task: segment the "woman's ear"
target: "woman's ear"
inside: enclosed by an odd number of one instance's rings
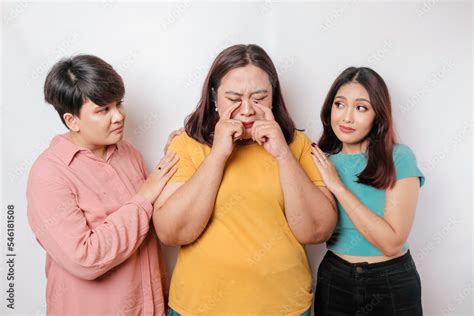
[[[75,132],[79,132],[80,129],[77,121],[78,119],[76,116],[70,113],[65,113],[63,116],[63,118],[66,124],[71,131]]]
[[[217,99],[217,94],[215,89],[213,88],[215,87],[211,87],[211,102],[215,105],[216,105]]]

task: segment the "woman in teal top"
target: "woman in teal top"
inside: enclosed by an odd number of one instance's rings
[[[336,196],[339,218],[334,233],[327,243],[328,250],[318,269],[317,284],[315,298],[315,315],[422,315],[421,292],[421,283],[416,267],[408,249],[407,239],[413,222],[420,188],[424,183],[424,177],[418,168],[415,156],[408,146],[396,143],[393,126],[389,93],[383,80],[373,69],[350,67],[341,73],[330,89],[321,111],[321,117],[324,130],[317,146],[313,144],[313,159],[327,187]]]

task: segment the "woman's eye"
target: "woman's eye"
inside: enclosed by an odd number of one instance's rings
[[[115,106],[119,107],[123,106],[123,100],[120,101],[116,103],[118,104]]]
[[[254,103],[258,103],[262,101],[266,98],[266,96],[264,97],[258,98],[254,98],[253,101]]]
[[[364,112],[368,110],[367,107],[363,106],[357,106],[357,110],[361,112]]]
[[[99,113],[104,113],[108,111],[110,109],[107,107],[103,108],[102,109],[97,112]]]
[[[335,102],[334,104],[336,108],[340,109],[341,108],[344,106],[343,104],[339,102]]]
[[[242,100],[238,99],[233,99],[229,98],[227,99],[233,102],[239,102]]]

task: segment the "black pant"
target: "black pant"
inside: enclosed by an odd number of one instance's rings
[[[322,261],[318,270],[314,309],[315,315],[320,316],[331,315],[374,315],[379,316],[402,315],[422,315],[421,290],[421,282],[415,264],[409,251],[400,257],[383,262],[370,264],[366,263],[351,263],[328,251]]]

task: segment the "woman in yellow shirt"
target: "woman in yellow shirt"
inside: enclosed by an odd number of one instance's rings
[[[168,149],[176,151],[179,157],[178,170],[165,188],[155,206],[153,220],[159,238],[164,244],[181,246],[176,266],[172,277],[169,302],[172,315],[309,315],[312,298],[312,278],[303,244],[324,242],[330,237],[337,220],[334,199],[326,188],[311,158],[311,141],[301,132],[296,130],[284,103],[276,70],[272,61],[263,49],[255,45],[236,45],[223,50],[214,61],[204,83],[201,98],[195,110],[185,121],[186,132],[174,138]]]

